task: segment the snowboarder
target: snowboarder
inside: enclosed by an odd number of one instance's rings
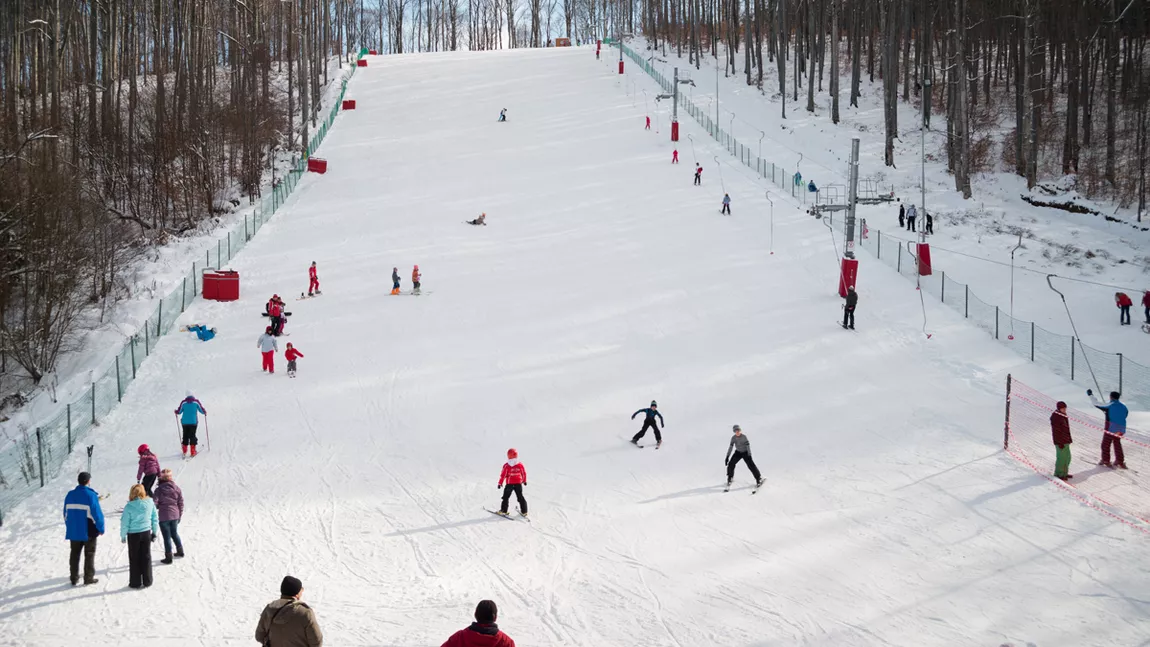
[[[906,229],[905,216],[905,205],[900,203],[898,220],[899,218],[899,225],[900,229]]]
[[[506,108],[505,108],[501,110],[498,121],[501,122],[506,122]]]
[[[743,459],[756,480],[756,487],[762,486],[763,480],[759,471],[752,458],[749,441],[743,434],[739,425],[733,425],[733,435],[731,439],[725,461],[727,468],[727,488],[729,489],[732,482],[735,468],[739,461]]]
[[[157,456],[152,452],[147,444],[141,444],[138,448],[139,463],[138,463],[137,484],[142,484],[147,496],[151,497],[153,492],[152,487],[159,475],[160,471],[160,467]]]
[[[1068,405],[1060,400],[1056,405],[1056,411],[1052,413],[1050,420],[1052,432],[1053,442],[1056,447],[1056,459],[1054,476],[1064,481],[1073,477],[1068,472],[1071,456],[1070,446],[1072,442],[1069,420],[1066,411]]]
[[[187,455],[190,447],[191,457],[196,457],[198,441],[196,435],[198,424],[198,414],[208,415],[200,402],[193,395],[191,391],[187,391],[185,399],[178,406],[174,413],[181,417],[182,434],[182,454]]]
[[[268,325],[264,334],[260,336],[257,342],[257,346],[260,350],[262,355],[262,365],[263,371],[274,374],[274,355],[278,348],[278,344],[276,339],[272,332],[272,327]]]
[[[313,296],[313,294],[320,294],[320,286],[317,275],[317,266],[315,261],[313,261],[309,269],[309,281],[308,296]]]
[[[290,378],[294,378],[296,375],[296,359],[304,357],[304,355],[293,347],[292,343],[288,342],[286,346],[285,354],[285,358],[288,362],[287,367],[287,374]]]
[[[915,205],[911,204],[906,213],[907,226],[907,230],[914,232],[916,232],[916,227],[915,222],[917,214]]]
[[[518,459],[517,449],[512,448],[507,451],[507,461],[502,469],[497,488],[503,489],[502,501],[499,514],[507,517],[510,497],[513,491],[518,499],[520,514],[525,517],[528,515],[527,503],[523,493],[523,489],[527,483],[525,467]]]
[[[412,294],[416,295],[420,294],[421,282],[421,274],[418,265],[414,265],[412,273],[412,279],[413,287]]]
[[[1120,311],[1120,325],[1130,325],[1130,308],[1132,307],[1133,303],[1129,296],[1123,292],[1117,292],[1115,295],[1116,304]]]
[[[648,117],[647,115],[646,118],[645,130],[650,130],[650,124],[651,124],[649,115]]]
[[[474,225],[485,225],[485,217],[486,215],[484,211],[480,216],[473,220],[467,221],[467,224]]]
[[[1126,432],[1126,425],[1128,413],[1127,407],[1119,401],[1120,393],[1115,391],[1110,393],[1110,401],[1104,404],[1088,389],[1087,394],[1094,406],[1105,413],[1105,423],[1101,449],[1102,456],[1098,464],[1103,466],[1127,469],[1124,459],[1124,454],[1121,441]],[[1112,444],[1114,448],[1115,460],[1112,466],[1110,460],[1110,449]]]
[[[725,193],[722,201],[722,205],[721,214],[731,215],[730,206],[730,199],[729,194]]]
[[[323,644],[323,636],[314,612],[308,605],[300,600],[304,584],[299,579],[289,575],[283,578],[280,589],[281,597],[267,605],[261,614],[254,637],[263,645],[283,645],[317,647]]]
[[[95,576],[95,557],[98,537],[105,532],[105,520],[99,501],[99,494],[90,487],[90,474],[82,471],[78,476],[78,486],[67,494],[64,501],[64,516],[66,528],[66,538],[70,543],[70,582],[74,587],[80,582],[79,573],[79,566],[81,551],[84,556],[84,585],[96,584],[99,580]]]
[[[400,292],[400,278],[396,267],[393,267],[392,279],[393,283],[393,288],[391,292],[392,295],[398,295]]]
[[[129,569],[129,588],[137,589],[150,587],[153,583],[152,572],[151,545],[159,529],[158,513],[154,503],[142,485],[136,483],[130,490],[130,500],[125,506],[121,515],[121,540],[128,545]]]
[[[858,296],[854,286],[850,286],[845,300],[843,326],[845,328],[854,329],[854,314],[858,300]]]
[[[694,185],[701,185],[701,176],[703,169],[701,165],[697,165],[694,177]]]
[[[163,538],[165,555],[161,562],[165,564],[172,564],[173,558],[172,543],[174,542],[176,550],[173,556],[181,558],[185,556],[181,537],[178,532],[178,526],[184,510],[184,501],[181,489],[174,483],[172,471],[166,468],[161,473],[160,482],[155,489],[154,503],[158,510],[159,528]]]
[[[672,164],[678,164],[679,162],[677,149],[673,150]],[[1147,318],[1150,319],[1150,317]]]
[[[638,441],[644,436],[648,428],[652,429],[655,436],[657,447],[661,445],[661,438],[660,427],[665,426],[662,415],[657,409],[657,402],[652,400],[649,407],[636,411],[631,417],[632,420],[641,413],[645,414],[643,425],[640,431],[632,438],[630,442],[637,445]],[[658,419],[658,424],[656,424],[656,416]]]
[[[441,647],[515,647],[514,641],[499,629],[496,623],[497,617],[497,606],[493,600],[483,600],[477,604],[474,614],[475,621],[467,628],[460,630],[451,636]]]
[[[1147,324],[1150,324],[1150,291],[1145,291],[1142,300],[1142,304],[1144,308],[1144,313],[1145,319]]]
[[[925,233],[929,235],[933,235],[933,218],[931,214],[924,209],[923,211],[925,220]]]
[[[186,328],[186,331],[195,333],[200,341],[208,341],[214,338],[217,332],[215,328],[209,328],[208,326],[201,324],[194,324]]]

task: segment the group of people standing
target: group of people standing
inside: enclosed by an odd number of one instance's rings
[[[1120,311],[1120,325],[1131,325],[1130,310],[1133,305],[1132,299],[1125,292],[1117,292],[1115,295],[1115,301],[1116,305]],[[1150,325],[1150,291],[1146,291],[1143,295],[1141,301],[1144,311],[1145,323]]]
[[[1120,401],[1120,393],[1115,391],[1110,393],[1108,402],[1102,403],[1089,388],[1086,393],[1094,406],[1103,412],[1105,417],[1104,430],[1101,445],[1101,457],[1097,464],[1107,468],[1127,469],[1121,440],[1127,431],[1128,408]],[[1050,418],[1053,443],[1056,448],[1054,477],[1064,481],[1074,478],[1068,471],[1071,460],[1070,446],[1073,442],[1066,402],[1060,401],[1055,404],[1055,409]],[[1113,447],[1115,460],[1111,462],[1111,451]]]
[[[413,286],[411,294],[416,295],[421,294],[421,282],[422,276],[418,265],[414,265],[412,272],[411,279]],[[400,278],[397,267],[393,267],[392,279],[393,285],[391,295],[400,295]],[[476,222],[468,221],[468,224],[485,224],[485,213]]]
[[[912,232],[917,232],[917,228],[916,221],[919,214],[913,202],[907,209],[902,203],[899,208],[899,227]],[[922,228],[925,234],[933,235],[933,217],[924,208]]]

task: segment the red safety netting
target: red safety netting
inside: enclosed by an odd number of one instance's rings
[[[1092,408],[1088,411],[1067,407],[1073,441],[1071,446],[1072,458],[1069,471],[1073,478],[1064,482],[1053,477],[1056,458],[1050,419],[1055,410],[1056,400],[1013,379],[1009,379],[1005,450],[1012,456],[1048,478],[1084,503],[1150,533],[1150,491],[1146,489],[1147,481],[1140,476],[1141,470],[1150,470],[1150,434],[1130,427],[1121,439],[1127,471],[1099,465],[1105,420],[1102,412]]]

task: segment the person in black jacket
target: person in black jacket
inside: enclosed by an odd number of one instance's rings
[[[858,296],[853,285],[848,288],[848,293],[845,299],[843,326],[845,328],[854,329],[854,313],[858,300]]]
[[[644,422],[640,431],[632,438],[631,443],[636,444],[645,434],[648,428],[653,429],[656,440],[657,446],[661,446],[661,439],[660,426],[664,426],[662,414],[657,410],[657,402],[653,400],[649,408],[641,409],[635,412],[631,417],[632,420],[641,413],[645,414]],[[654,421],[658,416],[658,424]]]

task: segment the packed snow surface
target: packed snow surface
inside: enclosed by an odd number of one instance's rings
[[[668,134],[649,131],[619,82],[585,48],[370,58],[349,89],[358,109],[342,114],[318,155],[329,161],[328,174],[307,176],[288,205],[234,262],[244,286],[238,303],[198,302],[183,318],[220,329],[210,343],[179,332],[163,339],[118,408],[95,433],[94,488],[106,494],[109,522],[98,552],[98,585],[70,588],[60,505],[73,481],[63,476],[13,511],[0,533],[0,645],[250,645],[262,605],[275,598],[283,574],[299,576],[330,645],[434,646],[468,622],[476,601],[490,597],[500,604],[500,625],[521,645],[650,646],[879,645],[1137,645],[1150,641],[1150,554],[1147,534],[1082,505],[1001,451],[1005,374],[1085,408],[1085,394],[992,341],[948,308],[928,300],[929,340],[914,287],[877,260],[862,256],[857,333],[840,328],[836,257],[826,228],[777,195],[773,231],[766,209],[734,202],[732,218],[718,215],[723,191],[711,157],[721,154],[691,120],[682,121],[705,167],[703,186],[693,187],[690,150],[680,145],[681,166],[672,166]],[[157,563],[153,588],[132,592],[116,514],[135,480],[135,446],[145,441],[174,469],[188,505],[181,530],[189,556],[168,567]],[[211,451],[181,464],[172,409],[190,388],[209,410]],[[498,472],[512,446],[527,466],[531,525],[496,518]],[[273,292],[284,296],[292,312],[273,376],[259,371],[263,303]],[[755,496],[743,465],[725,494],[723,459],[734,423],[742,426],[768,482]],[[628,416],[656,398],[667,421],[662,449],[627,444],[642,422]],[[424,296],[388,296],[395,266],[408,292],[415,263],[423,273]],[[317,261],[323,296],[296,302],[312,260]],[[295,380],[286,377],[282,351],[289,340],[305,354]],[[763,195],[749,176],[726,172],[728,192]],[[1072,471],[1096,453],[1096,439],[1081,438]],[[485,210],[486,227],[463,224]],[[64,473],[84,468],[79,452]]]

